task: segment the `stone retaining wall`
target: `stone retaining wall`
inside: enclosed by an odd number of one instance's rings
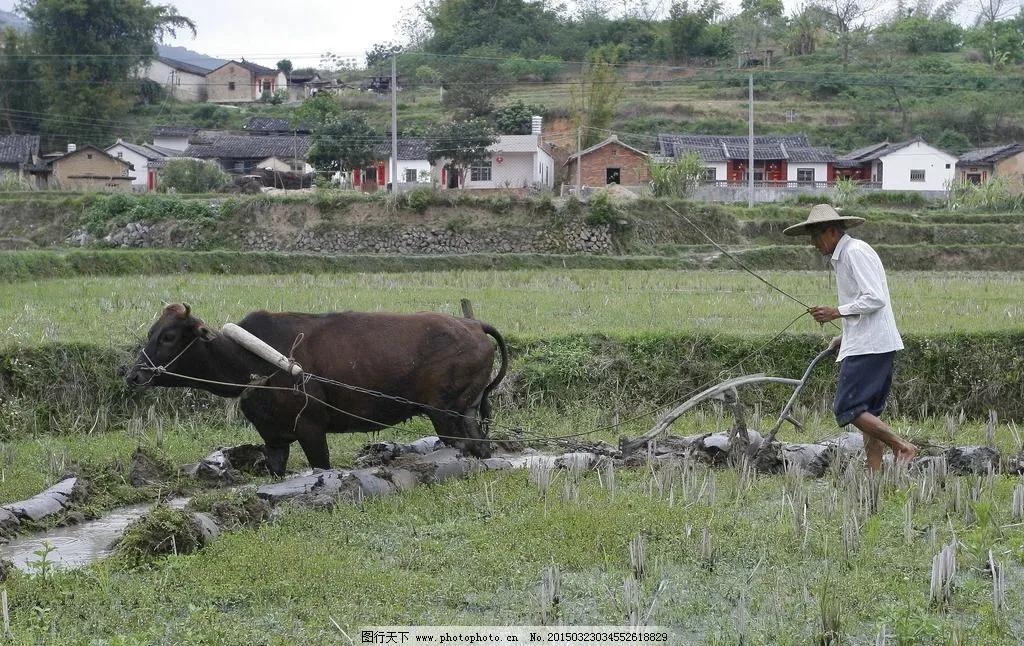
[[[461,230],[427,225],[373,226],[356,226],[341,228],[308,227],[284,232],[270,228],[256,228],[222,237],[216,232],[185,224],[169,223],[147,224],[132,222],[98,240],[84,231],[77,231],[67,238],[67,244],[81,247],[98,245],[119,248],[165,248],[200,249],[215,246],[251,251],[278,251],[335,254],[385,254],[408,253],[420,255],[482,253],[569,253],[606,254],[612,252],[612,234],[607,226],[573,223],[555,227],[509,227]],[[210,245],[216,236],[218,245]]]

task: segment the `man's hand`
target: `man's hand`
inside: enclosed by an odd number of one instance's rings
[[[833,338],[829,344],[827,350],[836,350],[841,347],[842,339],[842,334]]]
[[[818,323],[824,323],[832,321],[842,316],[839,312],[837,308],[824,306],[810,307],[809,312]]]

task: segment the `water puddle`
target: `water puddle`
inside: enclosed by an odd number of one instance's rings
[[[23,571],[34,572],[38,566],[33,563],[41,560],[37,553],[44,548],[44,543],[48,543],[54,548],[45,558],[57,568],[70,569],[84,567],[111,554],[115,543],[130,524],[148,512],[155,505],[147,503],[115,509],[98,519],[77,525],[54,528],[45,532],[23,535],[0,547],[0,556],[13,562],[14,566]],[[174,498],[167,503],[174,508],[182,508],[188,503],[188,498]]]

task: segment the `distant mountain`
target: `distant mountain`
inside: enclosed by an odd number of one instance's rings
[[[30,29],[30,23],[24,18],[12,12],[0,10],[0,31],[9,27],[13,27],[16,31],[25,32]]]
[[[228,61],[212,57],[193,51],[185,47],[158,44],[158,53],[160,56],[172,59],[211,70],[221,66]]]

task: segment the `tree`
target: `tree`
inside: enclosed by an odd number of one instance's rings
[[[877,8],[880,0],[818,0],[816,5],[825,17],[824,27],[838,38],[840,46],[842,63],[844,71],[849,62],[853,33],[865,26],[866,20]]]
[[[439,124],[431,130],[431,139],[428,151],[428,160],[432,164],[445,160],[449,172],[456,173],[461,186],[465,178],[465,171],[474,164],[488,160],[490,156],[489,147],[497,142],[498,138],[491,125],[483,119],[468,120]]]
[[[966,33],[965,40],[967,44],[980,50],[986,62],[990,63],[994,67],[999,67],[1009,63],[1024,60],[1024,8],[1015,18],[1011,19],[978,21],[975,27]],[[989,7],[989,15],[998,15],[1003,7]]]
[[[308,123],[314,126],[322,126],[338,118],[343,112],[341,105],[336,98],[327,92],[320,92],[305,100],[296,110],[295,116],[298,123]]]
[[[499,108],[495,114],[495,123],[500,134],[530,134],[532,127],[532,117],[545,112],[542,106],[527,104],[520,99]]]
[[[668,22],[668,54],[672,60],[684,62],[693,57],[719,57],[732,52],[729,29],[715,23],[721,12],[721,5],[715,0],[705,0],[692,8],[687,0],[677,0],[670,8]]]
[[[338,172],[350,171],[358,167],[364,167],[375,161],[377,156],[375,148],[380,138],[361,114],[349,112],[341,115],[314,128],[308,162],[315,167],[317,171]]]
[[[706,175],[706,166],[697,153],[691,152],[668,163],[651,162],[650,166],[652,191],[656,197],[686,198],[691,196],[700,185]]]
[[[193,194],[213,192],[229,183],[230,179],[215,162],[205,161],[194,159],[172,159],[160,172],[160,184],[161,190],[172,190],[179,193],[189,193]]]
[[[621,49],[616,46],[606,46],[593,51],[583,69],[582,82],[578,89],[574,88],[572,92],[572,100],[577,127],[583,130],[582,137],[584,149],[604,139],[613,122],[623,89],[617,66]]]
[[[287,78],[291,76],[293,70],[293,66],[292,62],[288,59],[282,59],[277,62],[276,66],[278,70],[283,72]]]
[[[445,92],[443,104],[458,110],[467,118],[471,118],[489,115],[493,111],[495,101],[506,94],[511,85],[511,79],[507,67],[503,65],[504,55],[499,51],[490,47],[478,47],[467,51],[459,58],[446,59],[441,70]]]
[[[33,78],[34,72],[31,45],[26,37],[9,27],[3,33],[2,57],[0,57],[0,107],[4,125],[11,134],[22,132],[34,132],[38,130],[40,113],[44,108],[38,84],[28,81]]]
[[[877,29],[875,35],[881,39],[889,39],[894,48],[907,54],[918,54],[932,52],[950,52],[958,50],[963,40],[963,28],[949,20],[932,18],[927,16],[912,15],[900,18]]]
[[[146,0],[22,0],[17,7],[34,24],[30,39],[34,51],[47,55],[38,60],[35,69],[46,108],[43,126],[45,132],[85,143],[104,143],[109,139],[114,123],[123,119],[132,102],[133,74],[156,55],[156,42],[185,28],[195,34],[195,24],[171,6],[151,4]]]
[[[557,42],[556,28],[561,24],[561,17],[540,2],[521,0],[440,0],[435,4],[428,6],[425,18],[434,32],[426,44],[426,49],[431,52],[458,55],[478,47],[489,47],[504,53],[519,53],[531,59],[544,52],[542,48],[548,43]]]
[[[784,21],[784,8],[781,0],[742,0],[740,13],[734,20],[736,37],[745,51],[754,52],[764,47],[779,31]]]
[[[382,43],[375,43],[367,51],[365,55],[367,69],[374,69],[386,63],[390,65],[390,59],[393,54],[400,51],[401,47],[395,43],[391,42],[386,42]]]
[[[801,7],[790,19],[787,43],[786,48],[789,53],[797,56],[811,54],[815,52],[818,42],[818,35],[824,24],[825,19],[819,7],[811,5]]]

